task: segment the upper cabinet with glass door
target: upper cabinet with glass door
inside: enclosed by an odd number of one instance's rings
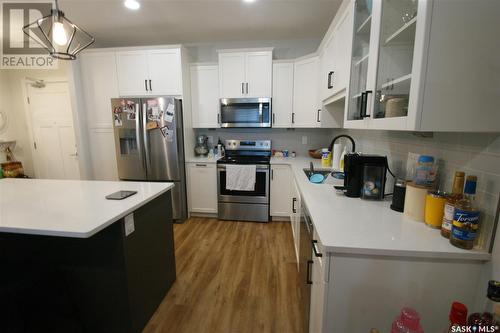
[[[353,47],[349,93],[346,107],[344,127],[349,128],[359,128],[422,131],[500,132],[500,113],[498,107],[499,76],[494,70],[500,68],[500,43],[492,43],[500,30],[500,1],[479,0],[475,1],[415,0],[374,0],[370,11],[371,0],[357,0],[355,6]]]
[[[361,128],[366,127],[366,121],[364,121],[363,105],[365,98],[367,87],[368,71],[368,67],[370,55],[371,31],[372,21],[372,0],[358,0],[353,3],[353,21],[354,23],[351,60],[351,64],[350,79],[348,91],[348,97],[346,105],[344,126],[350,128]]]
[[[406,126],[410,96],[410,89],[412,81],[412,72],[417,22],[419,18],[418,11],[418,0],[383,0],[375,2],[374,13],[378,16],[374,21],[377,25],[378,54],[373,105],[371,113],[374,120],[373,126],[377,126],[377,119],[387,119],[386,123],[379,125],[389,128],[394,127],[398,129]],[[400,118],[390,120],[387,118]]]

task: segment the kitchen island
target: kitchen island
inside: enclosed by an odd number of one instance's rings
[[[271,158],[271,167],[289,165],[293,186],[298,192],[293,191],[290,201],[296,212],[292,219],[292,227],[295,244],[302,244],[302,229],[306,221],[311,221],[313,230],[312,235],[313,243],[302,253],[302,247],[296,245],[299,269],[304,271],[304,283],[312,283],[311,292],[310,332],[369,332],[373,326],[384,332],[390,331],[390,325],[403,306],[414,307],[421,315],[423,328],[427,332],[438,332],[447,327],[449,311],[452,301],[459,301],[471,308],[481,308],[477,297],[484,294],[483,271],[485,265],[491,258],[486,239],[484,248],[465,250],[452,246],[449,241],[441,236],[439,230],[430,228],[422,221],[414,221],[397,212],[390,209],[390,197],[380,202],[347,197],[335,190],[332,179],[327,178],[323,184],[314,184],[310,182],[304,172],[312,162],[316,170],[321,170],[320,160],[303,157],[291,158]],[[301,226],[293,226],[298,221]]]
[[[109,182],[19,179],[1,179],[0,184],[0,264],[2,268],[0,279],[0,332],[48,331],[53,332],[140,332],[172,285],[176,277],[173,238],[172,213],[170,190],[174,185],[169,183]],[[104,196],[120,190],[137,190],[137,194],[123,200],[107,200]]]

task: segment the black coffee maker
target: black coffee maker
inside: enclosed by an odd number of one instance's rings
[[[359,153],[349,153],[344,156],[344,194],[348,197],[379,200],[383,199],[384,195],[386,179],[386,174],[388,167],[387,156],[371,155]]]

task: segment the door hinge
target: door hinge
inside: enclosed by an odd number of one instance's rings
[[[36,142],[33,142],[34,149],[37,149],[37,145]]]

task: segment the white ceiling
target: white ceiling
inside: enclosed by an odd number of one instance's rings
[[[123,0],[59,0],[61,8],[69,19],[96,37],[96,46],[124,46],[186,43],[200,43],[230,41],[244,41],[319,38],[323,36],[342,1],[338,0],[257,0],[253,3],[245,3],[241,0],[140,0],[142,7],[137,11],[132,11],[123,7]]]

